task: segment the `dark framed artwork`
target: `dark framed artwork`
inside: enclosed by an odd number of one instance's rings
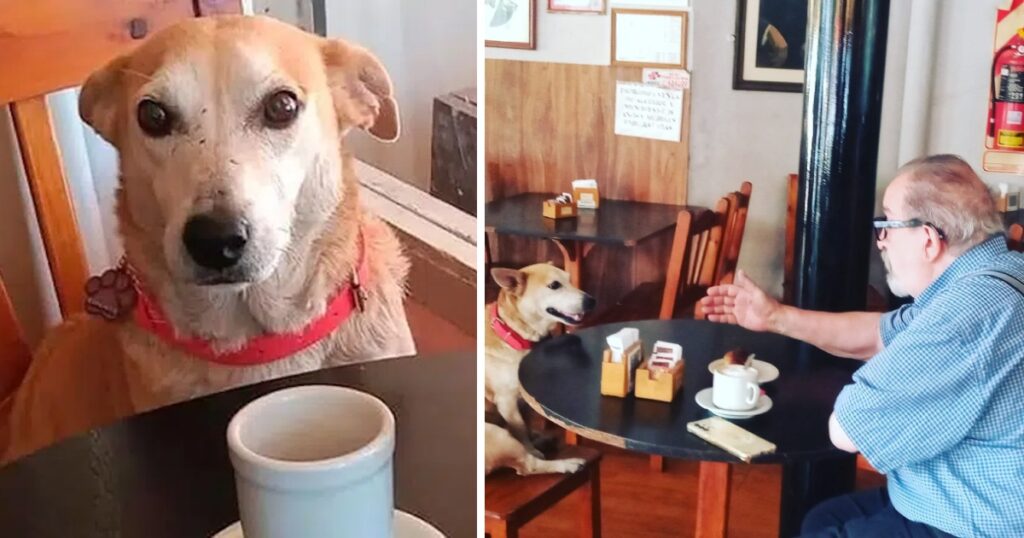
[[[484,21],[485,47],[494,47],[528,49],[532,50],[536,48],[535,34],[536,14],[534,6],[535,0],[482,0],[479,5],[483,13]]]
[[[738,0],[734,64],[733,88],[739,90],[802,92],[803,88],[808,14],[808,0]]]

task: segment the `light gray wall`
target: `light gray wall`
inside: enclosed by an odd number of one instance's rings
[[[476,2],[468,0],[326,0],[326,29],[328,37],[341,37],[358,43],[370,49],[380,58],[392,77],[402,118],[402,136],[397,143],[388,145],[377,142],[360,132],[350,137],[351,147],[359,158],[426,191],[429,187],[433,100],[437,96],[477,84]]]
[[[743,180],[752,181],[753,190],[739,266],[771,293],[781,293],[788,174],[798,172],[803,94],[791,93],[732,90],[736,1],[693,0],[693,54],[690,149],[688,203],[711,207],[724,193],[737,189]]]
[[[530,50],[490,47],[485,48],[485,57],[491,59],[502,59],[543,62],[601,65],[608,65],[610,61],[610,23],[608,14],[581,14],[547,13],[545,0],[536,0],[537,18],[536,27],[535,50]],[[483,21],[484,26],[489,21]]]

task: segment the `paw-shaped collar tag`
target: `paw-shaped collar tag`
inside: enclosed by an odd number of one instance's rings
[[[131,314],[138,300],[138,293],[133,283],[133,279],[125,268],[108,269],[100,276],[93,276],[87,282],[85,288],[87,296],[85,303],[86,311],[90,314],[100,316],[109,321],[114,321],[125,318]]]

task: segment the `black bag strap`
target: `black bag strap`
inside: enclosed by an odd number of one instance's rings
[[[1001,280],[1013,287],[1024,297],[1024,282],[1012,275],[1003,271],[993,270],[983,270],[974,274],[985,276],[990,276]]]

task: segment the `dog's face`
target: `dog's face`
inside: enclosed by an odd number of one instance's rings
[[[496,282],[502,287],[515,303],[517,309],[526,319],[539,317],[549,321],[574,325],[581,323],[585,315],[594,308],[596,302],[594,298],[572,285],[566,272],[550,264],[542,263],[525,267],[519,270],[500,268],[492,269],[492,275]]]
[[[345,193],[341,163],[341,139],[353,126],[366,129],[379,140],[392,141],[398,138],[398,115],[390,80],[380,63],[365,50],[338,40],[325,40],[269,18],[229,16],[189,20],[161,31],[130,54],[115,59],[88,79],[81,92],[80,112],[84,120],[119,150],[121,173],[120,211],[145,238],[158,243],[171,276],[180,282],[203,285],[242,285],[266,279],[302,234],[322,223],[339,207]]]

